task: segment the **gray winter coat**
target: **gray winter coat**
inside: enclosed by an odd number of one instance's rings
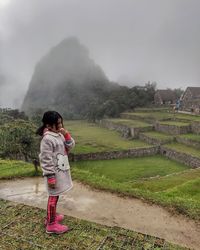
[[[48,132],[45,132],[40,145],[40,156],[39,154],[40,162],[43,171],[43,175],[45,180],[46,185],[48,194],[54,196],[59,195],[65,191],[66,191],[70,190],[73,186],[70,171],[70,167],[65,147],[65,140],[64,136],[60,133],[55,133],[50,131],[46,131]],[[49,188],[47,182],[47,178],[50,176],[55,176],[56,180],[56,182],[55,189]],[[72,137],[72,142],[68,148],[70,149],[74,147],[75,143],[73,139]]]

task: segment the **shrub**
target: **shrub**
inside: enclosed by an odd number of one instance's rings
[[[38,158],[37,155],[38,155],[39,147],[39,138],[35,135],[36,127],[32,122],[18,119],[19,120],[13,120],[12,122],[8,122],[0,126],[0,157],[2,158],[17,159],[28,161],[32,161]]]

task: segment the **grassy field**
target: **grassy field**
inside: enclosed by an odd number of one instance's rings
[[[179,127],[184,126],[188,126],[189,124],[189,123],[177,121],[173,121],[169,120],[171,121],[162,121],[158,123],[165,125],[178,126]]]
[[[196,115],[192,114],[193,115],[187,114],[183,114],[179,113],[177,114],[176,115],[177,119],[181,119],[191,121],[196,121],[200,122],[200,115]]]
[[[151,107],[149,108],[145,107],[147,108],[143,107],[139,107],[141,108],[136,108],[134,109],[136,113],[137,112],[169,112],[169,109],[171,108],[167,107]]]
[[[40,168],[38,173],[36,173],[35,168],[33,165],[33,164],[22,162],[24,161],[10,160],[0,160],[0,179],[7,179],[15,177],[29,177],[34,176],[41,175],[41,170]]]
[[[92,123],[88,123],[84,121],[69,121],[65,122],[65,127],[70,131],[71,135],[75,138],[76,144],[75,150],[73,152],[78,154],[79,153],[87,153],[107,151],[122,150],[126,150],[132,148],[137,148],[148,147],[152,146],[148,144],[139,140],[128,140],[124,138],[123,138],[115,131],[111,131],[107,129],[103,128],[100,127]]]
[[[34,250],[44,249],[55,250],[108,250],[129,250],[133,249],[138,250],[144,249],[145,250],[182,250],[187,249],[169,243],[162,239],[115,227],[108,227],[78,219],[66,216],[64,222],[66,224],[72,229],[69,233],[62,235],[46,235],[43,223],[46,211],[41,209],[14,203],[6,201],[0,200],[0,211],[1,215],[0,226],[0,250],[17,250],[21,249]]]
[[[132,159],[101,161],[95,161],[91,162],[87,161],[81,162],[77,162],[73,164],[73,177],[96,188],[140,198],[142,197],[147,200],[160,204],[167,207],[173,208],[182,213],[187,215],[191,218],[199,220],[200,218],[200,169],[193,170],[189,169],[184,165],[160,156],[153,156],[149,157],[143,157],[142,162],[140,158]]]
[[[157,176],[163,176],[174,173],[180,172],[189,168],[186,166],[157,155],[158,156],[143,157],[141,161],[141,158],[128,159],[118,159],[98,161],[92,162],[94,161],[74,162],[73,166],[78,168],[82,170],[88,171],[93,174],[105,177],[113,180],[117,182],[127,182],[131,183],[144,178],[149,178]]]
[[[167,112],[150,112],[152,113],[148,112],[127,112],[122,114],[126,114],[130,116],[133,115],[133,117],[136,116],[143,118],[146,118],[144,119],[148,118],[152,120],[157,120],[170,119],[175,117],[175,115],[171,113]]]
[[[191,115],[187,114],[175,113],[165,111],[151,112],[152,111],[146,112],[148,111],[143,112],[139,111],[141,112],[127,112],[123,114],[126,114],[140,117],[149,118],[153,120],[173,119],[184,120],[188,120],[189,122],[194,121],[199,121],[200,123],[200,115]]]
[[[124,119],[117,118],[113,119],[105,119],[112,122],[118,124],[126,125],[131,127],[138,128],[151,127],[152,125],[148,123],[142,121],[136,120],[132,120]]]

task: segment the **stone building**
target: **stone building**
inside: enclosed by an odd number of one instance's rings
[[[154,99],[154,103],[158,105],[169,104],[167,105],[171,104],[175,104],[176,102],[176,95],[174,91],[170,89],[166,89],[162,90],[160,89],[155,92]]]
[[[198,113],[200,113],[200,87],[187,87],[187,88],[183,94],[181,98],[181,109],[187,111]]]

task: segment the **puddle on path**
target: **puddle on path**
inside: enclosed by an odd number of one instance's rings
[[[116,226],[125,228],[166,239],[167,241],[195,249],[199,249],[200,243],[200,227],[195,222],[180,215],[173,215],[161,207],[154,205],[150,205],[138,199],[124,198],[118,196],[107,192],[93,190],[88,187],[77,182],[74,182],[74,187],[72,190],[61,195],[58,204],[58,212],[71,216],[91,221],[110,226]],[[37,178],[27,178],[0,182],[0,198],[46,209],[47,197],[45,190],[45,186],[41,177]]]

